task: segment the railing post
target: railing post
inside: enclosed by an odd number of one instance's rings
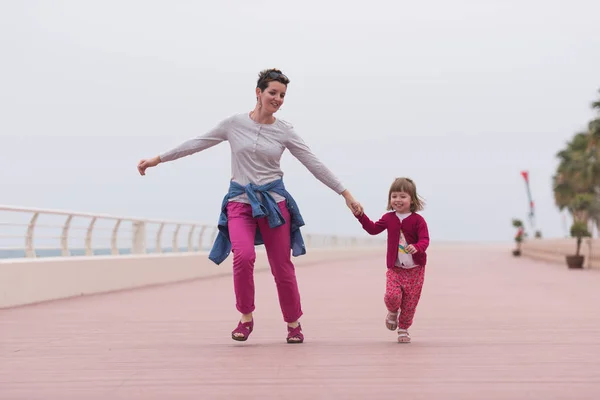
[[[118,219],[113,229],[111,239],[111,253],[114,255],[118,255],[119,251],[117,243],[117,237],[119,228],[121,223],[121,219]]]
[[[35,258],[36,256],[34,245],[34,238],[33,240],[35,226],[39,213],[35,212],[30,221],[28,226],[25,247],[26,251],[25,252],[26,257],[31,258]]]
[[[71,221],[72,221],[73,215],[69,215],[66,220],[64,225],[63,226],[62,234],[61,235],[61,255],[64,257],[70,256],[70,254],[68,246],[68,237],[70,225]]]
[[[132,254],[142,254],[146,253],[146,236],[145,223],[142,221],[133,221],[132,224],[133,229],[132,246]]]
[[[158,253],[162,253],[162,249],[161,238],[163,229],[165,224],[163,223],[161,223],[159,228],[157,232],[155,246],[155,251]]]
[[[588,252],[587,257],[584,258],[587,260],[587,268],[591,268],[592,266],[591,262],[592,260],[592,238],[588,238],[587,240],[588,248]]]
[[[188,252],[192,252],[193,250],[193,245],[192,238],[193,240],[193,235],[196,225],[192,225],[188,234],[188,245],[187,243],[188,248]]]
[[[179,224],[177,224],[176,228],[173,235],[172,244],[172,251],[175,252],[179,252],[178,243],[177,244],[178,235],[181,225]]]
[[[202,226],[199,234],[198,243],[198,247],[199,251],[202,251],[203,249],[203,235],[206,229],[206,226]]]
[[[92,244],[92,234],[94,225],[97,219],[97,217],[93,217],[88,227],[87,234],[86,232],[85,247],[85,255],[87,256],[91,256],[93,255]]]
[[[213,230],[213,232],[211,238],[211,244],[214,243],[218,230],[218,229],[216,226]]]

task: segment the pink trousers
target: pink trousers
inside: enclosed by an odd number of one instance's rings
[[[424,272],[425,268],[422,266],[418,266],[408,269],[396,267],[388,269],[386,275],[386,289],[384,301],[388,311],[395,312],[400,311],[398,323],[398,328],[403,329],[407,329],[412,325],[417,306],[420,298],[424,281]]]
[[[276,285],[283,318],[286,322],[296,322],[302,314],[299,290],[295,273],[295,268],[291,260],[290,233],[290,215],[284,200],[278,204],[286,223],[276,228],[270,228],[266,217],[256,219],[252,217],[252,210],[249,204],[234,202],[229,202],[227,208],[228,226],[233,255],[233,276],[237,310],[245,315],[255,311],[254,263],[256,258],[254,239],[257,226],[260,230],[270,266]]]

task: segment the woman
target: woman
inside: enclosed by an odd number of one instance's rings
[[[222,121],[214,128],[205,134],[189,140],[169,151],[153,158],[140,161],[138,165],[139,174],[144,175],[147,168],[204,150],[223,141],[229,141],[231,149],[232,177],[229,191],[224,198],[219,221],[219,234],[208,258],[218,264],[226,258],[231,250],[233,254],[233,275],[237,310],[242,314],[237,326],[232,333],[232,339],[239,341],[246,341],[254,329],[253,311],[255,295],[253,273],[255,258],[254,244],[264,244],[272,273],[276,283],[281,310],[288,327],[287,343],[302,343],[304,338],[299,321],[302,312],[294,265],[291,260],[290,248],[294,256],[304,254],[305,250],[299,228],[304,224],[296,203],[283,184],[280,162],[282,154],[286,148],[318,179],[328,187],[344,197],[347,206],[355,213],[362,213],[362,207],[329,169],[323,165],[289,123],[273,117],[284,101],[289,80],[279,69],[268,69],[259,73],[256,90],[257,103],[253,111],[234,115]]]

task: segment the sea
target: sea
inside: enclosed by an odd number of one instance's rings
[[[18,249],[16,250],[0,250],[0,259],[12,259],[25,258],[25,249]],[[36,258],[62,257],[61,249],[57,248],[58,249],[42,249],[36,250]],[[92,250],[94,255],[111,255],[111,248],[100,248]],[[85,256],[85,249],[81,248],[75,248],[70,250],[70,256]],[[126,255],[131,254],[131,248],[119,248],[119,255]],[[162,253],[170,253],[174,252],[172,247],[162,248]],[[157,253],[154,248],[147,249],[147,254]],[[188,252],[188,247],[181,247],[178,252]],[[210,248],[203,248],[202,251],[208,251]],[[194,251],[198,251],[198,246],[192,250]]]

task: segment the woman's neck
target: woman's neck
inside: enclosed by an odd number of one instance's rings
[[[261,111],[262,109],[257,106],[254,110],[250,112],[250,118],[256,122],[262,124],[271,124],[275,122],[275,117],[271,114]]]

